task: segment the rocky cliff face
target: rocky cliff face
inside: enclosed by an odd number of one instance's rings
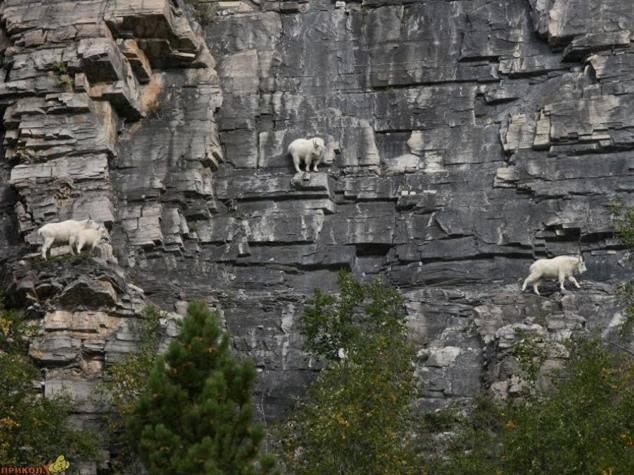
[[[37,1],[9,0],[0,2],[0,44],[3,54],[3,73],[0,85],[0,108],[3,114],[0,197],[2,240],[0,258],[4,290],[10,303],[26,309],[26,315],[40,324],[41,334],[31,343],[30,354],[45,368],[42,389],[47,396],[64,391],[75,397],[79,423],[93,425],[100,410],[96,388],[105,367],[135,348],[137,334],[132,330],[147,301],[128,271],[135,266],[134,251],[176,246],[168,219],[178,219],[178,209],[209,211],[211,166],[222,156],[213,116],[222,99],[213,60],[197,23],[189,21],[179,3],[166,0],[135,0]],[[46,222],[90,218],[104,223],[113,230],[113,244],[100,245],[95,259],[70,258],[68,246],[53,249],[53,260],[44,263],[36,254],[37,228]],[[161,103],[164,98],[189,104],[180,119],[162,120]],[[134,135],[138,150],[126,149],[126,142]],[[174,336],[173,317],[166,324]],[[85,466],[81,472],[91,473],[95,467]],[[138,130],[147,121],[150,128]]]
[[[276,415],[290,393],[301,388],[311,364],[302,352],[294,324],[305,296],[315,287],[332,287],[337,269],[349,268],[361,276],[381,275],[401,288],[406,299],[413,336],[421,349],[422,402],[432,406],[447,398],[470,397],[489,385],[503,393],[511,389],[516,366],[506,353],[520,330],[562,339],[577,331],[594,330],[611,333],[621,320],[613,286],[628,273],[623,253],[614,237],[608,204],[619,200],[632,205],[634,186],[634,50],[629,46],[634,26],[634,6],[622,0],[527,1],[505,0],[391,2],[381,0],[357,2],[220,2],[217,19],[206,29],[206,40],[216,60],[224,100],[218,112],[218,125],[226,159],[212,178],[218,209],[208,225],[198,227],[202,255],[217,268],[206,278],[202,267],[187,275],[194,281],[219,290],[227,322],[236,337],[236,345],[260,361],[267,414]],[[589,265],[581,289],[562,296],[553,285],[545,298],[520,293],[519,286],[533,258],[576,253],[580,247]],[[325,166],[309,176],[294,176],[286,147],[296,137],[324,136],[330,145]],[[156,272],[166,264],[158,260]]]
[[[45,386],[49,392],[69,384],[79,396],[87,395],[105,365],[134,346],[127,328],[146,298],[176,311],[192,298],[203,298],[220,311],[239,352],[256,359],[260,371],[258,407],[265,417],[277,417],[312,376],[314,364],[303,351],[296,325],[304,300],[317,287],[333,290],[338,269],[347,268],[362,276],[382,276],[400,288],[406,298],[412,335],[420,349],[421,403],[433,408],[449,399],[471,397],[489,386],[502,395],[514,390],[518,368],[508,349],[523,331],[561,340],[586,330],[616,335],[623,320],[615,294],[615,285],[629,275],[624,252],[614,237],[609,203],[634,204],[634,8],[629,0],[299,1],[195,1],[193,7],[177,0],[2,1],[1,5],[4,75],[0,95],[3,110],[2,228],[7,244],[0,253],[10,297],[42,321],[42,338],[33,343],[33,354],[48,368]],[[27,255],[36,249],[35,229],[45,222],[89,216],[107,223],[112,229],[115,264],[105,246],[95,264],[63,260],[45,264]],[[562,295],[554,284],[544,287],[544,298],[518,290],[532,259],[580,251],[588,262],[581,288]],[[326,162],[317,173],[296,175],[285,149],[294,138],[323,136],[327,143]],[[211,21],[201,30],[195,18]]]

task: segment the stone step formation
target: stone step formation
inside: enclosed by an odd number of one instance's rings
[[[518,368],[512,357],[512,344],[526,332],[559,341],[581,332],[596,331],[608,338],[617,334],[624,319],[614,288],[630,274],[623,246],[615,238],[610,204],[634,205],[634,12],[629,0],[593,0],[332,1],[33,0],[1,0],[0,8],[4,79],[0,83],[4,158],[0,166],[0,259],[9,300],[42,323],[43,335],[32,343],[32,354],[46,370],[45,394],[67,389],[78,398],[77,417],[91,425],[100,409],[89,398],[105,367],[134,348],[133,324],[148,300],[181,312],[186,301],[201,297],[217,310],[233,337],[234,350],[255,359],[259,372],[257,404],[262,418],[280,417],[319,369],[304,351],[296,322],[315,287],[335,291],[336,274],[342,267],[369,278],[379,276],[399,287],[405,298],[412,338],[420,350],[421,407],[439,407],[490,389],[503,396],[518,390]],[[45,223],[90,218],[106,224],[116,260],[41,260],[29,257],[40,245],[35,231]],[[535,258],[575,254],[581,249],[588,269],[579,288],[560,294],[556,281],[541,285],[542,298],[519,288]],[[322,136],[326,148],[317,172],[297,174],[287,148],[294,139]],[[543,364],[552,368],[566,355],[561,351]]]

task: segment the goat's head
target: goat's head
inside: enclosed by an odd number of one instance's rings
[[[587,268],[584,261],[582,256],[580,254],[578,257],[577,266],[577,270],[579,274],[583,273],[587,271]]]

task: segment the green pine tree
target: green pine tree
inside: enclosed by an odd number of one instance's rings
[[[251,394],[255,378],[255,370],[251,364],[238,362],[230,352],[228,335],[220,329],[215,316],[200,301],[189,305],[187,317],[182,322],[181,333],[169,346],[165,354],[159,358],[149,376],[147,389],[128,418],[128,424],[131,442],[151,474],[191,473],[200,474],[229,474],[233,475],[269,473],[273,464],[270,458],[260,456],[260,445],[264,436],[262,428],[253,422],[253,408],[251,402]]]

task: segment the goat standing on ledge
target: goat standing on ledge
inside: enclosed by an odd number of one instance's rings
[[[106,229],[102,224],[97,229],[91,228],[83,229],[76,233],[70,236],[69,244],[73,253],[81,254],[82,248],[87,244],[92,252],[96,246],[100,243],[102,239],[108,239],[108,233]]]
[[[318,170],[317,166],[322,160],[326,148],[324,140],[318,136],[313,138],[307,139],[300,138],[293,141],[288,148],[288,152],[292,157],[294,166],[297,173],[301,172],[300,166],[302,162],[305,163],[306,172],[311,172],[311,163],[313,167],[313,171],[317,172]]]
[[[85,239],[79,237],[81,232],[87,230],[99,230],[104,226],[90,219],[80,221],[74,220],[68,220],[57,223],[50,223],[43,226],[37,231],[38,235],[44,240],[41,250],[42,259],[46,260],[47,252],[55,242],[70,243],[72,252],[74,253],[73,245],[79,240],[82,246],[90,239],[92,242],[92,237]],[[100,236],[103,234],[100,230]]]
[[[549,259],[540,259],[534,262],[530,267],[530,274],[524,281],[522,288],[523,292],[528,285],[533,285],[534,292],[539,295],[538,285],[542,279],[546,278],[559,280],[561,292],[565,292],[564,283],[566,279],[570,280],[577,288],[581,287],[573,275],[575,272],[581,274],[587,270],[582,256],[578,256],[559,256]]]

